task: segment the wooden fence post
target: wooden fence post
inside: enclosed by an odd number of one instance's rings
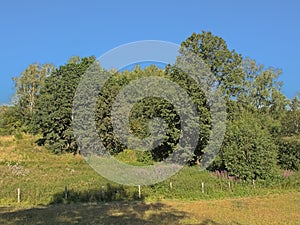
[[[68,199],[68,191],[67,186],[65,186],[64,195],[65,195],[65,199]]]
[[[21,201],[21,192],[20,188],[17,189],[17,193],[18,203],[22,202]]]
[[[105,194],[105,190],[103,189],[106,187],[102,186],[101,189],[101,196],[104,201]]]
[[[141,197],[141,187],[142,186],[138,185],[138,194],[139,200]]]

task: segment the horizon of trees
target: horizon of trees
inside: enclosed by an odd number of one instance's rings
[[[224,39],[204,30],[201,34],[194,33],[181,43],[180,56],[181,60],[189,60],[189,55],[185,52],[192,52],[194,56],[199,57],[209,68],[216,78],[211,84],[216,88],[220,89],[226,101],[227,115],[225,139],[218,155],[209,168],[213,170],[227,170],[230,175],[243,179],[268,179],[274,177],[279,169],[300,170],[300,94],[289,100],[281,91],[283,83],[278,80],[281,74],[281,70],[273,68],[266,68],[252,59],[244,57],[233,50],[229,50]],[[84,73],[96,60],[94,56],[82,58],[77,56],[70,58],[67,63],[56,68],[51,64],[31,64],[19,77],[13,78],[16,89],[16,100],[12,106],[0,106],[0,135],[7,135],[21,132],[25,132],[41,136],[37,143],[45,146],[55,154],[67,153],[79,153],[72,125],[72,115],[73,101],[76,89]],[[189,94],[199,113],[199,125],[200,129],[199,140],[196,148],[188,163],[194,165],[201,160],[208,144],[212,123],[209,103],[203,91],[199,85],[175,64],[162,69],[154,65],[143,68],[137,66],[131,71],[114,71],[114,75],[110,78],[99,95],[96,107],[96,120],[98,134],[105,146],[112,155],[120,153],[127,148],[114,134],[111,118],[111,109],[115,98],[121,89],[132,81],[142,78],[151,76],[164,77],[178,84]],[[179,114],[168,101],[154,97],[144,99],[136,104],[131,111],[130,128],[133,134],[140,138],[147,138],[150,133],[148,123],[150,119],[157,117],[163,118],[167,125],[167,136],[161,144],[149,152],[144,153],[141,160],[160,161],[166,159],[173,151],[179,139],[181,127]],[[107,74],[113,71],[104,71]],[[103,71],[99,64],[99,70]]]

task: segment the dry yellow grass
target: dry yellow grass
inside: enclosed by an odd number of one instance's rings
[[[174,225],[179,224],[200,225],[211,224],[215,225],[220,224],[249,224],[251,225],[262,224],[266,225],[271,224],[300,224],[300,193],[292,193],[288,194],[284,194],[258,198],[258,197],[234,199],[222,200],[189,202],[167,201],[150,203],[136,202],[120,202],[93,204],[81,204],[57,205],[44,208],[20,209],[0,208],[0,224],[30,225],[37,224],[63,224],[67,225],[76,224],[107,224],[111,225],[116,224],[128,224],[133,225],[156,224],[165,225],[170,224]]]
[[[170,203],[174,208],[190,213],[191,217],[190,222],[197,224],[197,221],[201,221],[205,218],[209,221],[213,221],[218,224],[291,224],[300,224],[300,193],[288,193],[290,194],[273,195],[266,197],[257,197],[221,200],[186,203],[182,202],[174,202]]]
[[[22,150],[28,148],[32,148],[33,150],[38,148],[34,143],[34,139],[29,135],[24,134],[22,140],[18,140],[13,136],[0,136],[0,162],[17,162],[24,161],[29,159],[27,154]]]
[[[12,136],[0,136],[0,162],[36,162],[51,161],[52,159],[56,162],[61,162],[63,163],[71,161],[83,161],[82,156],[78,155],[74,157],[73,154],[56,155],[50,154],[42,147],[36,145],[35,142],[37,138],[30,135],[24,134],[21,140],[17,140]]]

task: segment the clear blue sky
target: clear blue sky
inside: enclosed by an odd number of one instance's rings
[[[294,0],[280,1],[276,0],[228,1],[175,0],[171,1],[165,0],[137,1],[95,0],[59,0],[51,0],[47,1],[37,0],[3,0],[0,4],[0,104],[9,103],[12,95],[14,93],[12,77],[17,76],[30,64],[35,62],[44,63],[48,62],[53,63],[57,66],[66,63],[69,57],[74,55],[85,56],[94,55],[98,57],[110,49],[129,42],[143,40],[161,40],[173,42],[179,44],[194,32],[199,33],[203,30],[211,31],[225,40],[230,48],[245,56],[249,56],[268,67],[272,66],[284,70],[281,78],[284,82],[283,92],[291,99],[300,89],[299,74],[298,68],[300,64],[300,1]]]

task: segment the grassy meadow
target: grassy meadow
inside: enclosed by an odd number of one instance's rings
[[[109,181],[96,173],[80,156],[71,154],[55,155],[49,153],[46,149],[35,144],[36,137],[24,135],[0,137],[0,224],[300,224],[300,174],[287,171],[276,179],[272,181],[256,181],[254,187],[252,182],[234,181],[207,171],[200,172],[197,167],[186,167],[177,174],[165,181],[155,185],[141,187],[142,193],[141,199],[138,195],[138,188],[120,185]],[[122,160],[129,163],[134,163],[136,156],[128,154],[130,158],[123,155],[117,156]],[[21,202],[18,204],[17,191],[19,187],[21,191]],[[103,185],[105,193],[103,197],[101,189]],[[202,190],[202,181],[204,185],[204,194]],[[67,196],[65,196],[65,187],[67,187]],[[172,181],[172,188],[169,187]]]

